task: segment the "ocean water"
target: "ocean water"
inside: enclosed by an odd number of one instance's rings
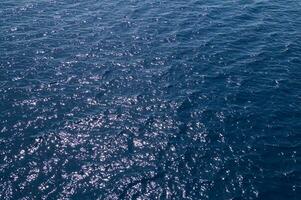
[[[256,0],[149,0],[145,1],[131,0],[63,0],[1,0],[0,5],[0,200],[59,199],[63,200],[124,199],[210,199],[214,200],[265,199],[301,199],[301,2],[297,0],[280,1]]]

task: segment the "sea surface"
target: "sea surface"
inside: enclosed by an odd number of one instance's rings
[[[0,200],[15,200],[57,199],[62,200],[111,200],[128,199],[151,200],[155,199],[226,200],[256,199],[273,200],[301,200],[301,1],[293,0],[130,0],[1,0],[0,5]]]

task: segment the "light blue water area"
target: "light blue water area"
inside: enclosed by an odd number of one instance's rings
[[[131,0],[63,0],[1,0],[0,5],[0,199],[148,199],[236,199],[301,199],[301,187],[301,1],[231,0],[149,0],[145,1]]]

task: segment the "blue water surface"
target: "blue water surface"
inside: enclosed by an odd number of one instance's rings
[[[278,200],[301,199],[301,1],[297,0],[145,0],[1,0],[0,5],[0,199],[6,200],[57,199],[63,200],[124,199],[150,200],[157,199],[201,199],[224,200],[255,199]]]

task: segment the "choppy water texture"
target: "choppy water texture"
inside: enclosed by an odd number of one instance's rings
[[[149,0],[145,1],[131,0],[105,0],[101,1],[85,0],[67,0],[63,1],[47,0],[1,0],[0,6],[0,199],[168,199],[301,199],[301,194],[301,33],[301,3],[297,0],[284,1],[248,0],[244,1],[232,0],[219,1],[215,0]]]

